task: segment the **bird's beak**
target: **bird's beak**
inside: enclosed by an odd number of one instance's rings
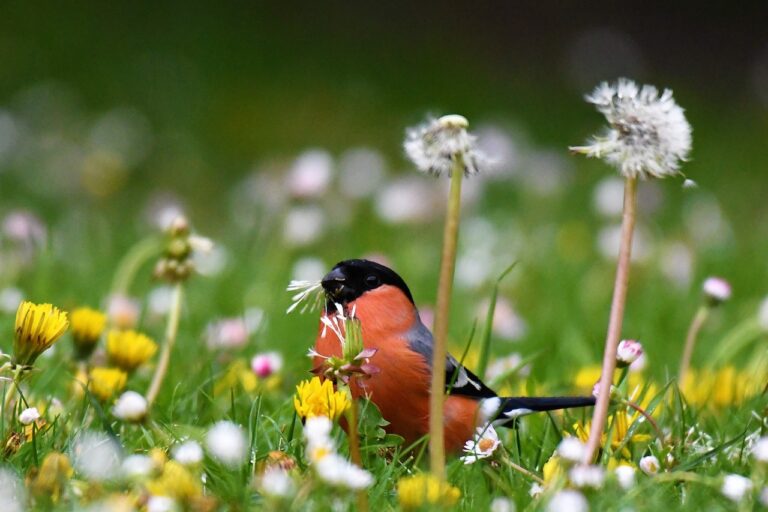
[[[323,278],[321,284],[326,293],[326,295],[332,299],[339,297],[344,288],[344,284],[346,277],[340,268],[335,268]]]

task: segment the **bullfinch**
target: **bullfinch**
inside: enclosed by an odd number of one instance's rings
[[[388,421],[387,432],[402,436],[408,445],[428,434],[431,370],[433,343],[432,333],[422,322],[408,286],[398,274],[386,266],[365,259],[353,259],[339,262],[321,281],[327,303],[322,314],[329,316],[336,314],[336,304],[341,304],[346,311],[353,311],[360,322],[364,347],[377,350],[370,362],[380,370],[366,379],[353,379],[351,388],[354,399],[365,395],[378,407],[384,419]],[[489,422],[496,426],[512,426],[518,417],[535,412],[595,405],[595,397],[500,397],[479,378],[448,353],[445,378],[447,395],[444,406],[445,447],[447,452],[459,452],[467,441],[473,437],[477,427]],[[323,327],[322,321],[315,347],[315,364],[318,368],[326,357],[341,356],[341,346],[336,336]]]

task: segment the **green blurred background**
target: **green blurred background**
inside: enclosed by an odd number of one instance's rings
[[[754,313],[768,289],[768,186],[768,42],[765,3],[631,7],[617,3],[513,2],[150,3],[125,5],[110,3],[4,1],[0,23],[0,214],[6,223],[0,239],[0,284],[34,300],[64,304],[103,304],[119,260],[134,243],[156,231],[160,213],[183,209],[198,232],[214,239],[220,248],[206,278],[192,280],[182,330],[183,346],[198,347],[207,322],[257,307],[264,319],[243,352],[279,348],[289,357],[289,368],[302,372],[316,321],[312,316],[284,317],[290,296],[282,291],[290,278],[310,276],[344,258],[383,254],[411,286],[418,303],[428,310],[436,288],[442,209],[434,178],[419,175],[402,155],[403,130],[430,114],[462,113],[501,163],[471,187],[463,227],[452,337],[460,347],[491,289],[491,282],[512,260],[520,263],[501,289],[506,306],[494,337],[494,353],[548,354],[533,363],[534,375],[563,383],[574,364],[596,364],[600,358],[614,269],[611,255],[613,171],[601,163],[568,155],[568,145],[581,143],[604,123],[581,97],[600,81],[623,76],[673,89],[695,131],[692,158],[682,169],[700,188],[683,191],[680,179],[642,185],[639,257],[633,272],[624,336],[645,341],[652,372],[659,376],[676,367],[685,330],[700,300],[700,283],[706,275],[721,275],[733,283],[735,300],[722,309],[704,333],[698,364],[729,328]],[[320,193],[297,192],[288,181],[306,161],[331,173]],[[144,267],[131,290],[152,317],[150,266]],[[40,221],[19,234],[7,218]],[[1,322],[10,326],[13,306],[6,305]],[[317,238],[301,230],[315,225]]]

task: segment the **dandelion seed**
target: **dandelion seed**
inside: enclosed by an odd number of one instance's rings
[[[172,450],[173,458],[178,462],[186,466],[192,466],[198,464],[202,461],[204,456],[202,447],[197,442],[190,440],[178,445]]]
[[[117,400],[112,410],[114,416],[125,421],[134,422],[139,422],[143,420],[147,413],[147,400],[140,394],[134,391],[126,391]]]
[[[270,497],[277,498],[286,498],[292,496],[295,491],[295,485],[288,471],[277,467],[271,467],[266,469],[259,479],[259,486],[263,494]]]
[[[207,432],[205,443],[208,450],[212,457],[216,459],[223,464],[231,468],[237,468],[243,464],[247,455],[247,448],[245,435],[241,427],[229,421],[221,421],[213,425],[214,426]]]
[[[33,406],[32,408],[28,408],[22,411],[19,415],[19,421],[24,425],[29,425],[33,423],[38,420],[41,416],[37,408]]]
[[[564,460],[573,463],[579,463],[583,459],[585,448],[584,444],[578,439],[574,437],[565,437],[560,443],[557,448],[557,454]]]
[[[683,183],[682,187],[689,190],[698,188],[698,183],[695,181],[691,179],[685,179]]]
[[[617,351],[617,367],[625,367],[631,365],[643,355],[643,348],[640,342],[633,340],[623,340],[618,344]]]
[[[631,489],[635,484],[636,470],[631,466],[623,464],[614,469],[614,474],[618,482],[620,487],[625,491]]]
[[[322,283],[319,281],[294,281],[290,282],[287,288],[288,292],[299,292],[292,296],[292,303],[285,313],[290,313],[299,307],[303,302],[304,304],[298,312],[303,313],[315,310],[321,304],[323,295]]]
[[[547,512],[588,512],[589,508],[588,502],[584,495],[576,490],[564,489],[553,495],[546,508]]]
[[[747,493],[751,490],[753,485],[750,479],[740,475],[732,474],[728,474],[724,478],[721,490],[722,494],[732,501],[737,503],[741,501]]]
[[[436,119],[428,119],[425,123],[407,130],[404,145],[406,154],[419,170],[438,176],[443,175],[450,175],[455,160],[460,154],[463,159],[465,176],[479,173],[489,160],[477,147],[476,137],[467,132],[468,122],[462,115],[447,115]]]
[[[146,362],[156,353],[158,346],[152,339],[145,335],[131,330],[124,331],[118,330],[112,330],[108,333],[107,340],[107,353],[110,362],[127,372],[131,372]]]
[[[588,145],[571,147],[572,151],[599,158],[616,167],[622,175],[628,178],[661,178],[679,173],[680,162],[686,160],[691,147],[691,128],[681,108],[674,102],[672,90],[666,89],[660,95],[655,87],[648,85],[640,87],[631,80],[620,79],[614,84],[602,83],[586,98],[608,120],[609,128],[605,133],[592,139]]]
[[[702,289],[705,297],[710,304],[714,306],[726,301],[731,298],[732,291],[730,283],[724,279],[719,277],[709,277],[703,282]]]
[[[113,439],[105,434],[97,432],[86,432],[79,435],[73,444],[72,451],[72,458],[75,470],[86,478],[98,482],[108,481],[115,478],[119,473],[122,461],[120,447]]]
[[[463,450],[467,455],[460,457],[464,464],[471,464],[481,459],[487,458],[492,456],[497,448],[502,445],[493,426],[489,424],[484,427],[479,427],[473,439],[466,442]]]
[[[15,324],[15,332],[13,348],[14,355],[13,360],[15,364],[26,366],[32,365],[39,355],[48,350],[59,337],[67,330],[69,323],[66,313],[49,304],[35,304],[24,300],[17,309]]]
[[[657,457],[650,455],[652,456],[646,456],[641,458],[638,465],[641,470],[646,474],[651,476],[657,474],[661,467],[660,463]]]

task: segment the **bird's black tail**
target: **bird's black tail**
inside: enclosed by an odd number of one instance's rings
[[[591,406],[595,405],[595,398],[592,396],[561,396],[559,397],[509,397],[501,398],[501,403],[497,413],[492,421],[495,426],[512,426],[518,417],[536,412]]]

